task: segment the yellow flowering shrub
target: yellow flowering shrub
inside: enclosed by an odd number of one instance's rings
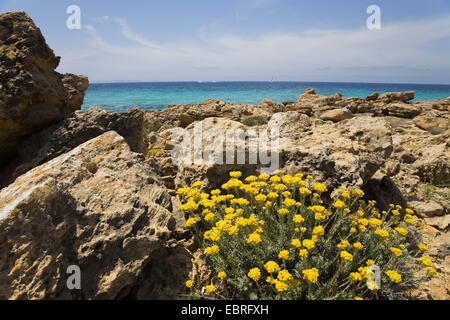
[[[425,277],[435,277],[437,272],[432,261],[422,254],[428,249],[425,245],[408,243],[410,226],[406,220],[411,220],[412,210],[392,204],[387,212],[378,212],[375,201],[363,201],[364,192],[360,190],[338,190],[336,198],[328,198],[328,188],[320,183],[314,183],[311,175],[304,179],[301,173],[292,176],[283,174],[251,176],[242,179],[242,172],[232,171],[228,182],[208,194],[200,191],[201,183],[197,182],[190,188],[179,188],[176,193],[183,200],[179,210],[186,212],[186,227],[190,230],[203,253],[203,257],[210,272],[202,278],[188,279],[185,285],[190,290],[192,298],[208,297],[213,298],[242,299],[406,299],[410,290],[417,287],[418,281],[412,274],[420,267],[426,269]],[[375,267],[379,268],[379,280],[374,278]]]

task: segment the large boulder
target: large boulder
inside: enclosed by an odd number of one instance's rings
[[[369,116],[360,116],[336,123],[329,122],[323,123],[317,123],[307,132],[301,132],[297,135],[291,134],[281,135],[280,142],[280,166],[290,173],[301,172],[313,175],[316,180],[324,182],[330,189],[339,187],[343,188],[360,186],[366,183],[390,156],[393,150],[392,130],[388,123],[382,118],[376,118]]]
[[[349,109],[345,108],[342,108],[338,109],[334,109],[323,112],[320,116],[320,120],[321,119],[325,121],[332,121],[336,122],[352,118],[353,116],[352,112]]]
[[[84,93],[88,86],[88,79],[84,76],[68,75],[64,76],[54,71],[60,60],[48,46],[41,32],[25,12],[8,12],[0,15],[0,151],[0,165],[5,163],[15,156],[17,144],[25,137],[61,120],[74,111],[80,108],[84,97]]]
[[[29,170],[71,150],[81,144],[106,132],[113,130],[123,136],[133,152],[145,153],[147,149],[147,143],[146,138],[143,133],[144,115],[143,111],[139,109],[134,109],[124,112],[110,113],[98,107],[92,107],[87,112],[77,111],[73,113],[62,121],[24,139],[17,147],[17,156],[0,175],[0,187],[8,184],[16,178]]]
[[[418,161],[414,162],[414,173],[420,177],[424,182],[431,182],[435,184],[448,184],[450,181],[450,144],[449,139],[447,142],[437,145],[432,145],[424,146],[421,151],[422,155]]]
[[[431,111],[420,115],[414,118],[413,121],[416,126],[433,134],[440,134],[450,129],[450,117],[442,116],[435,112]]]
[[[383,107],[383,114],[388,115],[403,118],[413,118],[420,114],[422,110],[419,105],[409,104],[401,102],[397,103],[393,103],[389,104]]]
[[[415,97],[415,92],[413,91],[406,91],[404,92],[387,92],[378,97],[379,100],[383,100],[388,103],[396,101],[405,102],[407,102],[414,99]]]
[[[22,175],[12,185],[0,191],[0,299],[118,299],[130,297],[140,289],[143,270],[151,273],[147,266],[156,262],[153,254],[163,250],[163,243],[170,235],[175,226],[170,196],[142,155],[131,152],[125,140],[114,131],[110,131],[81,145],[70,151]],[[69,290],[66,284],[69,275],[66,270],[72,265],[78,266],[81,271],[81,290]],[[190,270],[177,269],[178,275],[186,277]],[[141,298],[149,297],[141,293]]]

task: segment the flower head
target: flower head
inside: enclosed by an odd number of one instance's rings
[[[400,274],[396,271],[392,270],[389,270],[384,273],[387,275],[391,282],[398,283],[400,283],[402,280],[402,278]]]
[[[264,266],[268,273],[272,273],[276,271],[277,269],[278,271],[279,266],[276,262],[272,261],[268,261]]]
[[[319,273],[317,268],[310,268],[312,269],[307,269],[302,271],[303,275],[303,279],[305,279],[312,283],[316,283],[318,281]]]
[[[206,293],[213,293],[215,292],[217,288],[213,285],[208,285],[204,288],[206,289]]]
[[[261,273],[259,269],[260,268],[254,268],[250,270],[248,274],[248,277],[252,279],[252,280],[256,282],[259,281],[261,274]]]

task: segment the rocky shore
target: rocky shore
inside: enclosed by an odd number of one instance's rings
[[[220,131],[242,129],[266,130],[275,126],[280,128],[279,158],[281,170],[286,173],[305,172],[326,185],[332,195],[338,188],[357,187],[363,189],[368,200],[376,200],[381,210],[391,203],[402,204],[409,202],[416,208],[415,223],[437,266],[438,276],[424,284],[414,295],[420,299],[450,299],[450,97],[444,100],[413,102],[415,92],[374,93],[363,99],[345,97],[338,93],[331,96],[319,95],[311,88],[302,93],[297,100],[280,103],[267,99],[257,105],[231,103],[212,99],[199,104],[173,105],[162,111],[146,111],[135,109],[120,113],[109,113],[96,106],[84,112],[80,110],[88,83],[88,77],[70,74],[61,75],[55,71],[59,61],[32,20],[23,12],[0,14],[0,299],[178,299],[187,293],[183,282],[193,270],[192,260],[200,255],[189,233],[183,227],[185,222],[175,190],[202,179],[204,191],[209,191],[226,182],[229,170],[239,170],[246,174],[258,173],[262,166],[245,164],[175,164],[171,156],[174,145],[170,135],[180,128],[192,132],[195,123]],[[83,272],[81,290],[67,290],[67,267],[77,264]]]

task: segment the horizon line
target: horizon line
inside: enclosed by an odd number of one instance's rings
[[[90,84],[116,84],[139,83],[226,83],[249,82],[272,83],[325,83],[348,84],[376,84],[399,85],[427,85],[446,86],[450,86],[450,83],[436,83],[432,82],[428,83],[408,82],[369,82],[347,81],[316,81],[294,80],[278,80],[274,81],[266,80],[223,80],[219,81],[209,80],[171,80],[163,81],[165,80],[153,81],[133,81],[115,80],[110,81],[102,81],[90,82]]]

